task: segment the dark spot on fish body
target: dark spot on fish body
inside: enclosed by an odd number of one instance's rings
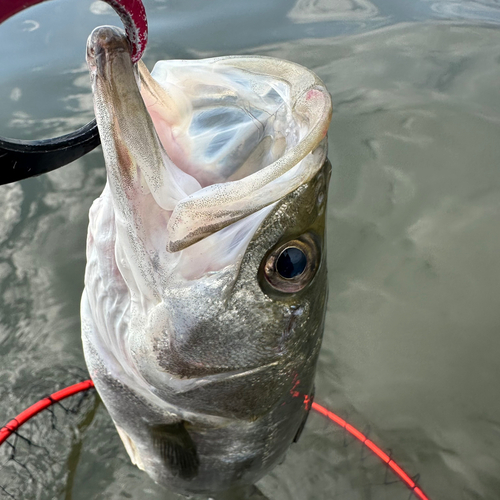
[[[299,320],[302,315],[309,310],[308,304],[307,303],[303,305],[297,305],[285,306],[283,314],[284,324],[277,347],[280,356],[287,353],[287,343],[293,339],[297,326],[301,324]]]
[[[154,447],[164,461],[167,468],[171,471],[172,475],[177,476],[183,479],[192,479],[198,474],[199,464],[199,459],[194,441],[186,427],[187,422],[181,421],[173,424],[161,424],[150,426],[150,431],[152,438]]]

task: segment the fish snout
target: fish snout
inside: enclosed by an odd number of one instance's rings
[[[87,42],[87,62],[90,68],[97,72],[98,75],[104,77],[107,69],[112,60],[125,54],[130,61],[130,55],[131,47],[125,33],[122,29],[112,26],[102,26],[94,29],[90,35]]]

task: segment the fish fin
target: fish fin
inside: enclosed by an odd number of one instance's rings
[[[145,470],[145,468],[140,455],[134,443],[127,433],[122,428],[115,424],[119,435],[130,458],[132,463],[142,470]]]
[[[185,425],[186,421],[181,421],[173,424],[160,424],[152,426],[150,430],[153,440],[154,446],[172,473],[184,479],[191,479],[198,474],[199,460],[195,444],[188,431]]]

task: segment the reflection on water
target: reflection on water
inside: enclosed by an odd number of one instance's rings
[[[92,14],[99,15],[112,15],[114,12],[113,8],[110,5],[99,0],[95,0],[90,6],[90,11]]]
[[[441,17],[448,19],[458,19],[473,20],[485,22],[491,22],[498,23],[500,20],[500,3],[496,0],[470,1],[427,0],[430,4],[432,11]]]
[[[378,13],[377,7],[368,0],[342,0],[334,2],[327,0],[298,0],[287,16],[295,23],[324,22],[329,21],[340,21],[363,20],[374,18]]]
[[[316,397],[390,449],[410,473],[420,473],[423,486],[432,499],[497,499],[500,488],[499,311],[500,269],[498,220],[500,216],[500,63],[500,31],[475,24],[427,23],[399,24],[376,30],[366,20],[382,23],[446,16],[495,21],[497,2],[436,2],[415,0],[402,7],[401,1],[339,2],[332,12],[327,2],[267,2],[243,3],[215,0],[211,11],[201,0],[146,2],[151,24],[151,43],[145,58],[149,66],[160,58],[237,53],[272,55],[301,63],[317,72],[333,94],[334,114],[330,131],[330,156],[333,166],[328,218],[330,292],[325,337],[317,380]],[[100,149],[60,171],[0,189],[0,377],[2,422],[45,393],[74,381],[84,366],[79,336],[78,304],[83,282],[85,236],[89,204],[100,192],[106,178]],[[118,23],[113,14],[95,15],[96,2],[73,3],[55,0],[4,26],[16,34],[19,47],[6,43],[13,56],[3,65],[0,133],[26,138],[69,131],[91,119],[92,107],[83,55],[86,35],[98,23]],[[311,416],[299,443],[292,447],[285,462],[257,485],[270,500],[336,499],[406,500],[409,492],[398,484],[386,485],[385,470],[318,416]],[[82,445],[77,459],[69,459],[75,448],[60,448],[61,467],[60,484],[41,493],[39,498],[58,498],[91,499],[145,498],[180,499],[156,486],[129,461],[102,405],[81,438],[75,435],[73,445]],[[47,24],[57,10],[76,31],[60,53],[54,50],[68,28]],[[52,49],[31,59],[27,55],[37,41]],[[27,20],[41,24],[35,31],[15,31],[33,27]],[[77,9],[79,23],[75,23],[71,8]],[[45,480],[41,469],[37,481]]]

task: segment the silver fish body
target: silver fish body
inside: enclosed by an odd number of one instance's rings
[[[325,233],[325,213],[330,166],[326,158],[326,133],[331,113],[330,97],[319,79],[300,66],[268,58],[241,57],[161,63],[155,81],[144,67],[131,65],[125,35],[118,28],[102,27],[92,32],[86,51],[92,80],[95,108],[109,180],[100,198],[95,201],[90,211],[85,288],[82,299],[82,337],[88,369],[133,462],[158,482],[185,494],[223,491],[255,482],[281,461],[303,425],[312,401],[315,368],[321,343],[327,293]]]

